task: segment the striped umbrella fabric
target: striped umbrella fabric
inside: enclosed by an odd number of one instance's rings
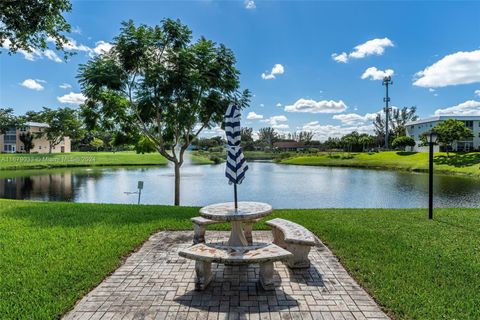
[[[228,108],[224,118],[224,124],[227,140],[227,149],[228,153],[227,157],[226,170],[225,174],[229,181],[229,184],[241,184],[245,177],[245,173],[248,169],[242,150],[240,146],[241,139],[240,116],[240,112],[237,106],[232,104]]]

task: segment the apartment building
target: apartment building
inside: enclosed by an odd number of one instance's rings
[[[6,131],[4,135],[0,135],[0,152],[5,153],[24,153],[25,151],[24,145],[20,139],[20,135],[26,132],[30,132],[35,135],[34,144],[34,148],[29,152],[34,153],[49,153],[49,141],[43,136],[37,135],[48,127],[48,125],[43,123],[28,122],[23,126],[17,128],[13,127]],[[69,137],[64,137],[61,143],[52,148],[52,153],[67,153],[71,152],[71,142]]]
[[[406,132],[407,136],[411,137],[416,141],[416,146],[408,149],[412,151],[417,151],[424,152],[428,151],[428,146],[419,146],[421,143],[421,138],[422,134],[428,132],[439,123],[448,119],[453,119],[465,122],[465,126],[473,131],[473,138],[460,141],[455,141],[453,144],[453,151],[466,152],[476,150],[480,148],[480,116],[438,116],[406,123]],[[439,146],[435,146],[435,152],[442,151]]]

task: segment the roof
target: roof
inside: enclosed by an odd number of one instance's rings
[[[45,123],[33,122],[27,122],[26,121],[25,126],[34,127],[39,127],[48,128],[49,126],[49,125]]]
[[[272,145],[277,148],[300,148],[304,147],[304,145],[298,142],[294,141],[282,141],[280,142],[276,142]]]
[[[407,126],[410,125],[420,124],[432,122],[442,121],[450,119],[454,119],[464,121],[476,121],[474,120],[480,121],[480,116],[463,116],[453,115],[449,115],[447,116],[437,116],[418,120],[409,122],[406,123]]]

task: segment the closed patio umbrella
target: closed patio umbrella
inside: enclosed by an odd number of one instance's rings
[[[234,196],[235,208],[238,208],[237,193],[237,184],[241,184],[245,177],[245,173],[248,169],[242,150],[240,146],[241,139],[240,116],[240,112],[237,106],[232,104],[228,108],[224,118],[224,124],[227,140],[227,155],[226,170],[225,174],[229,181],[229,184],[234,184]]]

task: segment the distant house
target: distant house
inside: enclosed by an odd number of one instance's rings
[[[438,116],[425,119],[409,122],[406,125],[406,135],[414,139],[416,143],[416,147],[406,147],[407,151],[417,151],[424,152],[428,151],[428,146],[421,146],[422,143],[421,138],[424,133],[428,132],[439,123],[448,119],[455,119],[463,122],[467,128],[471,129],[474,135],[473,138],[466,139],[461,141],[455,141],[452,146],[453,151],[462,151],[466,152],[476,150],[480,148],[480,116]],[[434,146],[435,152],[444,151],[438,146]]]
[[[296,141],[279,141],[281,142],[276,142],[273,144],[274,150],[281,151],[301,151],[307,149],[308,147],[303,144]]]
[[[35,137],[34,142],[34,148],[29,152],[34,153],[49,153],[49,141],[44,137],[39,135],[46,127],[47,129],[49,124],[32,122],[28,122],[22,126],[17,128],[13,127],[6,131],[6,133],[0,136],[0,152],[5,153],[25,153],[24,144],[20,140],[20,136],[22,133],[31,132]],[[64,137],[60,143],[52,148],[52,153],[67,153],[71,152],[71,142],[69,137]]]

